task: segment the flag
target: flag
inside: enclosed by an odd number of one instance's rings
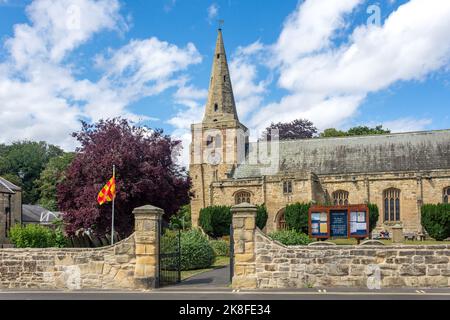
[[[106,202],[109,202],[113,200],[115,196],[116,186],[115,177],[114,175],[102,189],[99,193],[97,199],[99,204],[102,205]]]

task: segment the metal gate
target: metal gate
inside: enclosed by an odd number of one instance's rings
[[[181,282],[181,230],[174,231],[172,230],[164,230],[160,224],[159,229],[160,234],[159,249],[159,274],[157,286],[160,287],[176,284]]]
[[[230,251],[229,249],[230,255],[230,283],[232,283],[232,281],[234,273],[234,235],[233,224],[231,224],[230,227]]]

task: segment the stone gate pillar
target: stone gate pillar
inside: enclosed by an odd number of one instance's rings
[[[242,203],[231,208],[233,228],[234,248],[234,273],[232,281],[232,287],[236,289],[240,288],[255,289],[257,284],[256,279],[255,246],[256,215],[257,211],[257,207],[247,203]]]
[[[135,242],[136,262],[134,276],[137,286],[144,289],[156,288],[159,275],[159,243],[160,239],[159,226],[164,211],[162,209],[149,205],[133,209],[133,213],[135,216]]]

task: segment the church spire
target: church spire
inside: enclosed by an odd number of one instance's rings
[[[222,34],[222,30],[218,28],[218,34],[213,62],[210,84],[208,95],[208,99],[205,113],[204,122],[217,122],[229,120],[238,120],[232,86],[229,71]]]

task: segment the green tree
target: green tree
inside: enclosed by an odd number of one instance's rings
[[[379,210],[377,205],[375,204],[368,204],[369,212],[369,233],[371,233],[375,228],[379,218]]]
[[[39,179],[35,181],[35,185],[38,190],[40,194],[39,204],[45,208],[49,210],[58,211],[57,202],[57,187],[65,178],[65,172],[75,157],[75,153],[64,153],[62,156],[51,158],[44,170],[41,173]]]
[[[12,176],[14,182],[22,187],[23,193],[23,203],[33,204],[38,202],[39,198],[39,191],[35,186],[34,182],[38,179],[42,171],[50,160],[55,157],[60,156],[64,154],[63,150],[56,146],[42,142],[22,141],[0,148],[0,156],[1,160],[0,171],[0,175],[11,178]],[[16,180],[20,179],[20,183]]]
[[[450,204],[424,204],[421,209],[422,224],[425,229],[432,238],[438,241],[442,241],[450,237]]]
[[[309,212],[310,204],[302,203],[295,203],[286,207],[285,212],[285,217],[287,228],[294,231],[303,233],[308,234],[308,216]]]
[[[323,138],[330,137],[355,136],[374,135],[391,133],[392,132],[388,129],[383,129],[383,125],[379,125],[373,128],[366,126],[359,126],[351,128],[347,131],[344,131],[338,130],[334,128],[325,129],[319,136]]]

